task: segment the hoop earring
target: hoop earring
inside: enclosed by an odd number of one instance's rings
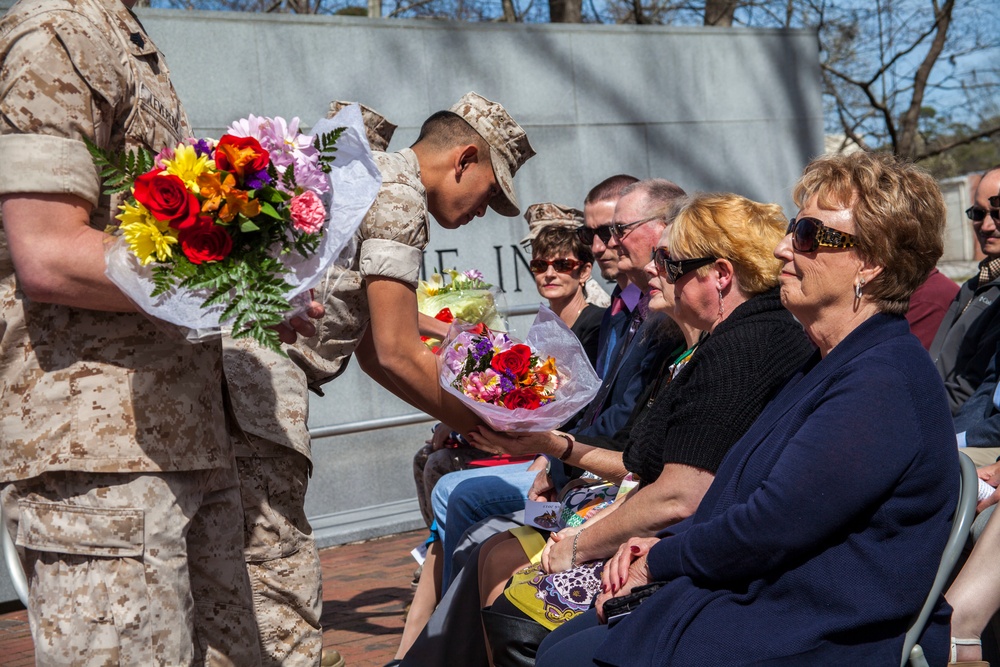
[[[854,289],[855,301],[859,301],[862,297],[862,290],[865,284],[865,280],[861,279],[859,282],[854,285]]]

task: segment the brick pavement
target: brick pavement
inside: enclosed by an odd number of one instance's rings
[[[348,667],[380,667],[392,658],[399,641],[403,625],[403,610],[412,598],[411,580],[416,564],[408,552],[420,543],[426,534],[423,530],[353,544],[326,548],[321,551],[324,586],[324,606],[321,620],[324,628],[324,646],[335,648],[343,654]],[[25,610],[0,614],[0,664],[4,667],[34,667],[34,653]]]

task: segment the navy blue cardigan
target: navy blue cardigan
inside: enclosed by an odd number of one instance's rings
[[[651,549],[648,559],[652,579],[670,582],[610,631],[595,657],[613,665],[852,665],[899,665],[906,627],[928,594],[949,529],[958,493],[959,468],[949,408],[940,376],[903,318],[878,314],[861,325],[820,361],[818,354],[795,376],[727,455],[697,512]],[[946,662],[950,609],[942,600],[921,643],[933,665]]]

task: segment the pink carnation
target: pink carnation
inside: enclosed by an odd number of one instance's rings
[[[305,233],[317,233],[321,229],[326,216],[326,211],[320,198],[310,189],[290,199],[289,205],[292,224],[296,229]]]

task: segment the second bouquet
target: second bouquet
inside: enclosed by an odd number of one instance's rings
[[[523,343],[502,332],[493,331],[483,325],[455,324],[440,349],[440,385],[461,400],[493,429],[499,431],[544,431],[559,427],[590,402],[597,393],[600,382],[576,336],[550,309],[543,304]]]

